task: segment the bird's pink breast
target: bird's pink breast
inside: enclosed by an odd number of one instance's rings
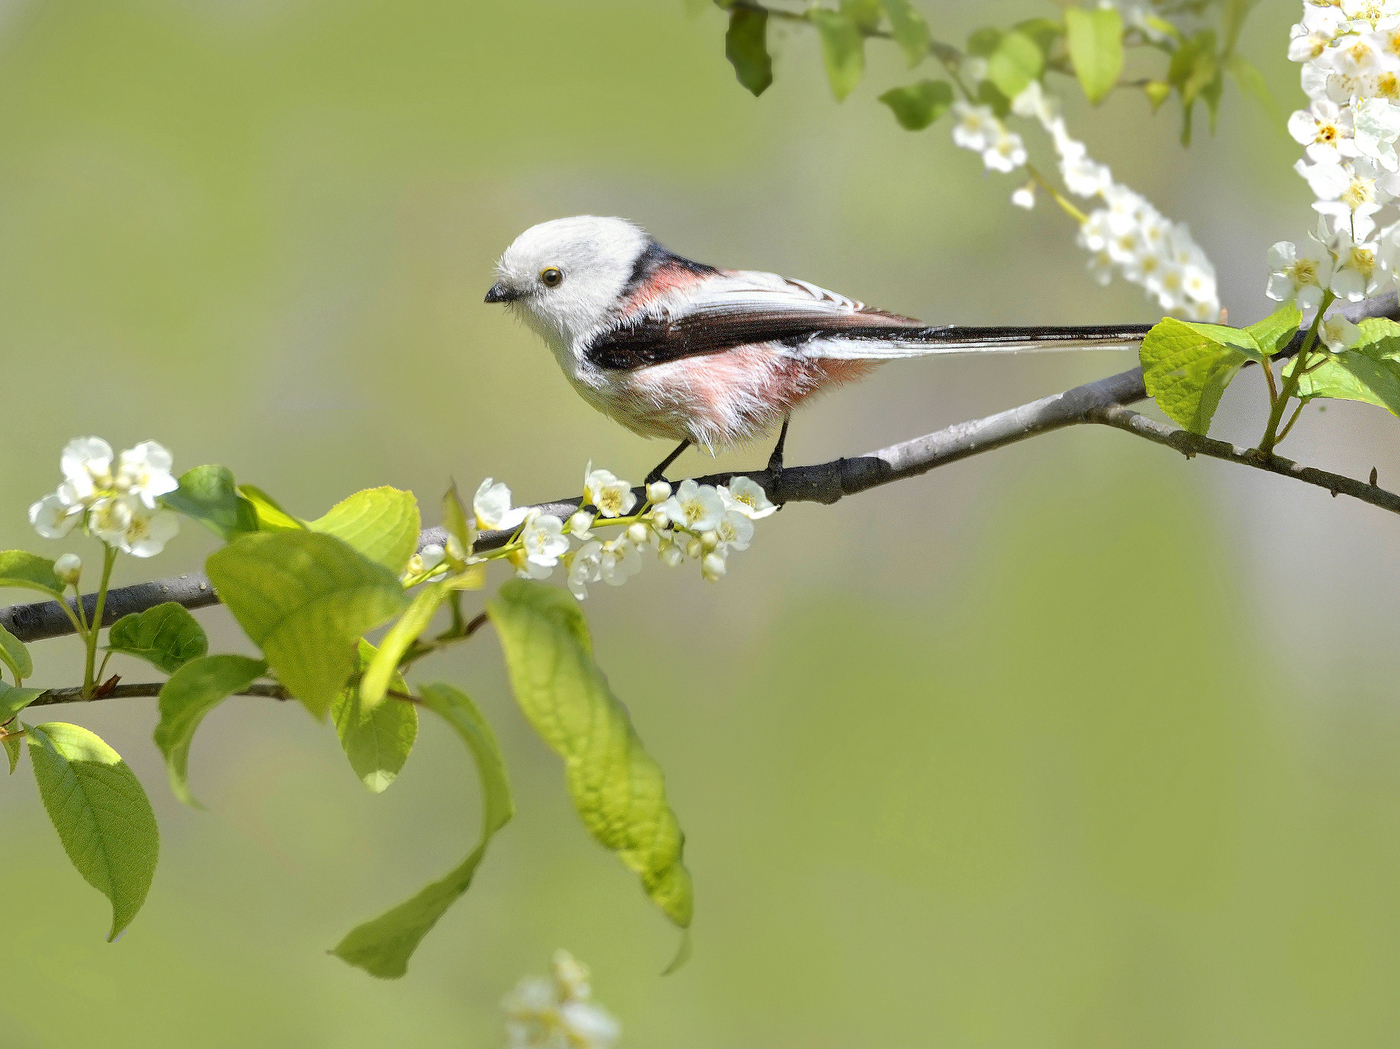
[[[827,388],[863,377],[876,365],[873,361],[829,360],[801,358],[772,343],[757,343],[637,369],[629,373],[614,373],[607,388],[590,391],[608,414],[641,435],[677,440],[689,439],[703,446],[713,448],[748,441],[773,429],[787,412]]]

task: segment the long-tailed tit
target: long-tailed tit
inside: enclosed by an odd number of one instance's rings
[[[596,408],[640,435],[681,441],[680,447],[651,474],[654,479],[691,443],[711,449],[757,438],[781,422],[785,436],[789,412],[819,391],[865,376],[881,361],[934,354],[1048,349],[1137,348],[1148,326],[1033,328],[929,326],[910,318],[878,310],[806,282],[763,272],[717,269],[668,252],[637,226],[618,218],[579,216],[542,223],[522,233],[501,257],[486,303],[506,303],[544,339],[575,389]],[[783,439],[781,435],[769,467],[781,469]]]

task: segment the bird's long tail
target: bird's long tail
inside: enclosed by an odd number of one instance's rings
[[[1152,325],[1118,325],[1047,327],[978,327],[946,326],[870,329],[840,333],[840,337],[819,339],[807,348],[812,355],[827,359],[872,360],[943,354],[1002,352],[1006,353],[1081,350],[1137,350]]]

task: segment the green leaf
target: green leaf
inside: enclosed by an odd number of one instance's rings
[[[911,86],[892,89],[879,96],[879,100],[890,107],[901,126],[910,130],[922,130],[941,117],[952,106],[953,92],[950,85],[945,81],[924,80]]]
[[[538,734],[564,759],[568,789],[588,831],[639,875],[649,897],[680,927],[689,926],[692,913],[692,881],[682,859],[684,836],[665,796],[662,770],[643,748],[627,714],[594,661],[588,632],[578,604],[567,592],[518,578],[504,584],[486,609],[499,634],[516,700]]]
[[[1032,39],[1016,31],[1003,34],[996,48],[988,58],[988,79],[1009,99],[1015,99],[1031,82],[1039,77],[1044,67],[1044,57],[1040,49]]]
[[[725,38],[725,54],[735,71],[738,82],[755,96],[761,95],[772,83],[772,62],[766,44],[768,12],[742,8],[731,9],[729,26]]]
[[[258,516],[253,504],[238,492],[234,476],[227,467],[216,465],[204,465],[189,470],[180,477],[178,489],[162,497],[163,502],[171,509],[199,522],[226,541],[240,535],[258,530]]]
[[[1263,109],[1271,124],[1275,125],[1281,133],[1286,134],[1286,122],[1278,103],[1272,94],[1261,72],[1255,66],[1239,55],[1234,55],[1227,63],[1226,67],[1243,93],[1255,99]]]
[[[421,524],[416,498],[412,493],[385,486],[359,492],[338,503],[319,519],[307,523],[310,530],[336,536],[367,557],[382,564],[397,574],[401,573],[416,550]]]
[[[0,551],[0,588],[20,588],[38,591],[60,600],[65,586],[54,573],[54,561],[20,550]]]
[[[245,483],[237,487],[238,494],[246,500],[252,508],[257,522],[257,530],[266,532],[303,530],[307,527],[305,522],[289,514],[274,500],[259,488]]]
[[[343,690],[333,706],[331,713],[343,749],[353,770],[370,792],[381,793],[393,782],[404,765],[416,739],[418,728],[418,717],[415,703],[397,700],[368,707],[362,702],[363,680]],[[359,644],[359,661],[362,669],[370,665],[376,654],[374,646],[362,640]],[[387,684],[396,691],[407,693],[407,686],[402,677],[395,672]]]
[[[882,0],[882,5],[890,23],[892,37],[903,51],[909,68],[915,67],[928,56],[929,32],[926,22],[909,0]]]
[[[986,26],[973,31],[969,36],[966,51],[972,55],[987,58],[995,51],[1004,32],[996,27]]]
[[[1400,417],[1400,324],[1385,318],[1370,318],[1360,322],[1361,342],[1355,347],[1325,357],[1299,379],[1299,397],[1355,400],[1385,408]],[[1296,366],[1296,357],[1283,371],[1287,377]]]
[[[1147,96],[1154,114],[1160,106],[1170,95],[1172,89],[1170,84],[1162,81],[1147,81],[1143,86],[1144,92]]]
[[[268,670],[267,662],[239,655],[221,654],[194,659],[179,668],[161,688],[158,701],[160,719],[154,733],[154,742],[165,758],[172,793],[185,804],[195,808],[203,808],[192,796],[188,782],[188,754],[195,732],[205,715],[226,698],[245,689]]]
[[[440,606],[453,590],[452,581],[426,584],[415,596],[409,607],[387,633],[365,672],[359,688],[362,706],[370,712],[382,703],[385,693],[402,657],[428,626]]]
[[[1140,355],[1146,388],[1163,412],[1190,432],[1206,433],[1225,388],[1248,358],[1261,359],[1263,355],[1253,337],[1246,331],[1214,325],[1190,323],[1167,318],[1151,329],[1141,346]]]
[[[514,810],[502,756],[491,729],[468,696],[448,684],[434,684],[421,687],[422,703],[444,718],[458,733],[474,755],[482,791],[482,830],[478,845],[456,869],[385,914],[354,929],[332,950],[333,954],[377,977],[391,979],[403,976],[414,950],[451,904],[466,891],[494,833],[510,821]]]
[[[1224,51],[1227,55],[1233,52],[1239,32],[1251,8],[1258,0],[1223,0],[1222,24],[1225,40]]]
[[[1048,56],[1058,38],[1065,35],[1066,31],[1064,24],[1044,17],[1037,17],[1015,24],[1014,29],[1023,35],[1033,40],[1044,56]]]
[[[0,661],[6,665],[14,676],[17,684],[33,673],[32,659],[26,645],[0,624]]]
[[[0,680],[0,728],[13,720],[17,714],[46,692],[46,689],[12,686]]]
[[[1280,307],[1266,318],[1247,326],[1244,330],[1250,334],[1262,357],[1270,357],[1282,351],[1297,332],[1301,321],[1301,313],[1295,305],[1289,304]]]
[[[70,859],[83,878],[112,902],[113,920],[108,940],[114,939],[132,921],[144,901],[153,878],[159,851],[159,836],[154,815],[139,781],[118,754],[97,735],[82,727],[64,723],[49,723],[27,728],[28,749],[42,801]]]
[[[834,97],[839,101],[844,100],[859,82],[863,73],[864,64],[863,37],[856,23],[843,13],[815,7],[808,12],[808,18],[818,30],[827,74]]]
[[[1101,101],[1115,86],[1124,64],[1122,15],[1114,8],[1097,8],[1090,10],[1071,6],[1065,10],[1068,51],[1078,79],[1088,99],[1095,104]]]
[[[21,742],[22,736],[17,733],[4,735],[0,740],[3,744],[7,755],[9,767],[9,774],[13,775],[16,769],[21,752]]]
[[[147,661],[169,675],[191,660],[204,656],[208,649],[207,635],[187,609],[175,602],[166,602],[143,611],[124,616],[111,626],[108,636],[108,650],[138,657]]]
[[[356,668],[356,643],[363,634],[399,612],[406,601],[396,573],[359,553],[337,537],[309,531],[284,531],[243,536],[208,557],[206,569],[221,598],[252,641],[259,646],[284,686],[317,718],[323,718]]]
[[[444,526],[448,532],[456,537],[461,544],[464,551],[469,551],[473,544],[472,526],[469,521],[463,504],[454,481],[443,496],[443,516]]]

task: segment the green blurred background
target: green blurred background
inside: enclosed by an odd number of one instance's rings
[[[142,775],[162,821],[163,858],[146,908],[119,944],[105,945],[106,905],[67,864],[26,773],[4,782],[2,1046],[499,1046],[499,998],[561,945],[593,965],[598,996],[625,1024],[625,1047],[809,1049],[879,1045],[1164,1047],[1394,1044],[1400,972],[1400,717],[1394,687],[1395,524],[1376,510],[1214,462],[1189,461],[1113,430],[1063,432],[830,507],[794,506],[766,522],[720,586],[658,566],[587,601],[599,657],[666,775],[698,890],[693,961],[660,979],[678,939],[620,866],[587,838],[568,805],[558,765],[513,710],[493,637],[422,669],[471,690],[500,733],[519,804],[468,895],[427,939],[404,981],[380,984],[323,953],[341,935],[455,864],[476,835],[475,781],[458,741],[426,721],[417,753],[392,791],[368,796],[326,730],[291,705],[233,700],[207,719],[191,760],[201,814],[173,802],[151,739],[155,701],[118,701],[62,713],[104,734]],[[58,449],[75,434],[165,442],[180,468],[221,461],[309,517],[360,486],[411,487],[431,509],[448,479],[506,478],[523,501],[575,492],[588,458],[635,480],[665,451],[618,429],[578,401],[534,337],[482,302],[494,258],[527,225],[575,212],[628,215],[696,259],[797,275],[931,321],[1061,323],[1155,319],[1136,288],[1094,286],[1062,214],[1007,206],[1014,183],[949,145],[946,122],[918,136],[900,130],[874,95],[911,77],[886,48],[871,46],[868,78],[842,106],[831,101],[810,36],[779,36],[776,86],[757,101],[740,89],[723,57],[723,15],[668,0],[9,0],[0,7],[0,437],[0,545],[94,556],[87,542],[44,543],[27,528],[24,507],[56,483]],[[1233,320],[1263,316],[1264,248],[1312,225],[1294,143],[1231,87],[1216,136],[1179,148],[1177,115],[1119,96],[1091,114],[1062,80],[1070,121],[1099,159],[1193,231],[1215,260]],[[800,415],[788,449],[796,463],[858,453],[1130,366],[1120,354],[898,363]],[[1355,474],[1400,478],[1393,420],[1376,409],[1342,404],[1305,420],[1289,454]],[[1297,3],[1265,0],[1243,39],[1288,112],[1302,95],[1282,52]],[[923,3],[938,36],[1051,11],[1046,3]],[[190,526],[156,561],[123,564],[118,582],[198,568],[214,540]],[[1217,417],[1218,432],[1246,444],[1261,431],[1259,376],[1244,376]],[[37,645],[41,682],[72,680],[71,642]],[[200,614],[220,650],[245,645],[216,608]],[[724,466],[759,465],[767,447],[722,456]]]

